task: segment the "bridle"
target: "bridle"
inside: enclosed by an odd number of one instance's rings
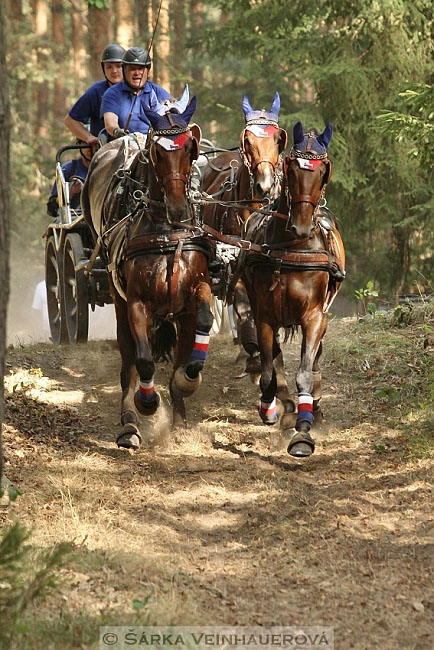
[[[172,125],[169,129],[150,130],[148,139],[149,145],[149,156],[155,170],[156,162],[155,147],[158,142],[158,138],[166,135],[173,136],[181,135],[184,133],[188,133],[192,141],[194,138],[189,125],[182,127],[174,124],[170,113],[165,113]],[[168,184],[173,181],[182,181],[186,187],[189,182],[191,174],[187,175],[179,172],[171,172],[160,177],[161,182],[166,193]]]
[[[308,203],[312,205],[314,209],[312,219],[314,228],[317,224],[319,208],[327,206],[325,196],[326,186],[330,179],[332,174],[332,164],[328,157],[327,152],[320,154],[316,153],[311,149],[310,145],[314,135],[311,131],[308,135],[308,143],[304,151],[302,151],[292,148],[289,154],[284,161],[284,175],[287,180],[287,171],[289,163],[300,158],[304,160],[319,160],[326,165],[326,172],[322,180],[320,190],[314,194],[299,194],[291,195],[287,181],[285,189],[286,201],[289,217],[291,214],[291,207],[299,203]]]
[[[265,156],[251,164],[245,149],[246,131],[249,130],[249,126],[256,125],[264,126],[271,125],[278,128],[277,122],[264,118],[259,117],[246,122],[246,125],[240,136],[240,146],[239,150],[242,161],[247,170],[249,177],[249,183],[251,198],[253,198],[254,194],[253,190],[254,186],[254,173],[258,166],[263,163],[267,163],[272,166],[273,179],[273,187],[275,187],[277,183],[281,181],[282,173],[278,168],[279,168],[282,158],[280,152],[276,162],[273,162],[270,156]]]

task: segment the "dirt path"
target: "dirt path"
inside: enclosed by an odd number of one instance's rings
[[[142,600],[153,623],[255,625],[327,625],[335,627],[335,649],[368,648],[427,650],[432,647],[434,524],[428,460],[403,460],[398,429],[388,427],[386,414],[367,413],[363,386],[353,386],[342,362],[338,367],[325,359],[323,366],[325,390],[323,405],[329,424],[316,434],[317,450],[309,460],[293,460],[286,452],[286,442],[278,432],[261,425],[256,412],[257,389],[234,363],[236,351],[227,337],[213,337],[207,368],[195,402],[187,402],[190,427],[171,436],[166,414],[158,416],[153,443],[134,454],[117,448],[113,441],[119,429],[119,357],[114,342],[105,341],[59,348],[44,344],[12,350],[9,357],[8,416],[5,437],[8,476],[24,493],[8,510],[0,509],[0,524],[16,517],[34,528],[33,542],[42,547],[60,540],[75,540],[77,556],[65,572],[66,584],[52,610],[73,613],[85,609],[88,616],[99,614],[126,626],[134,620],[133,600]],[[157,384],[167,399],[168,368],[158,367]]]

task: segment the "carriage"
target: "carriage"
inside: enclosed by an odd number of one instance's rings
[[[58,216],[47,228],[44,234],[45,240],[45,273],[47,296],[47,308],[52,340],[54,344],[86,342],[88,337],[89,317],[89,306],[93,311],[96,305],[103,306],[112,302],[109,290],[108,279],[104,264],[99,255],[93,256],[94,242],[88,226],[84,219],[80,208],[71,208],[70,182],[65,179],[62,170],[62,158],[81,149],[83,145],[69,145],[60,148],[56,155],[56,178],[59,205]]]

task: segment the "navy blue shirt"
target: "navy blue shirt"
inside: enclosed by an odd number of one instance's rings
[[[88,168],[83,163],[81,157],[67,162],[62,165],[62,170],[65,180],[68,181],[73,177],[78,177],[84,182],[87,176]],[[70,208],[76,209],[80,207],[80,193],[76,193],[70,200]],[[55,181],[50,194],[57,197],[58,195],[57,183]]]
[[[75,120],[86,124],[90,121],[90,131],[94,136],[98,136],[99,132],[104,128],[104,121],[100,113],[101,101],[104,94],[111,86],[107,80],[103,80],[95,83],[87,89],[83,95],[78,99],[69,112],[69,116]]]
[[[139,93],[135,101],[136,94],[125,82],[121,82],[113,86],[106,91],[103,97],[101,105],[101,118],[107,111],[117,115],[119,119],[119,127],[124,128],[127,123],[130,112],[133,106],[133,113],[127,129],[131,132],[139,132],[145,134],[149,131],[150,123],[144,112],[144,108],[151,109],[150,100],[151,90],[154,90],[159,101],[162,102],[167,99],[171,99],[171,95],[165,90],[156,84],[152,82],[147,81],[144,87]]]

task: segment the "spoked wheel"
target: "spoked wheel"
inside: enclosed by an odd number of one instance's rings
[[[62,255],[57,253],[55,243],[54,237],[50,236],[46,241],[45,256],[45,273],[47,297],[47,308],[52,341],[56,345],[69,341],[66,324],[64,302],[62,286],[63,277],[62,272]]]
[[[211,333],[216,334],[221,332],[224,325],[225,317],[225,302],[213,295],[212,299],[211,310],[214,317],[214,321],[211,329]]]
[[[84,253],[82,239],[78,233],[71,233],[66,236],[65,242],[63,262],[64,295],[66,323],[69,339],[71,343],[87,342],[88,336],[89,310],[88,307],[88,280],[84,273],[84,268],[76,268],[78,264],[83,262],[87,259]]]

